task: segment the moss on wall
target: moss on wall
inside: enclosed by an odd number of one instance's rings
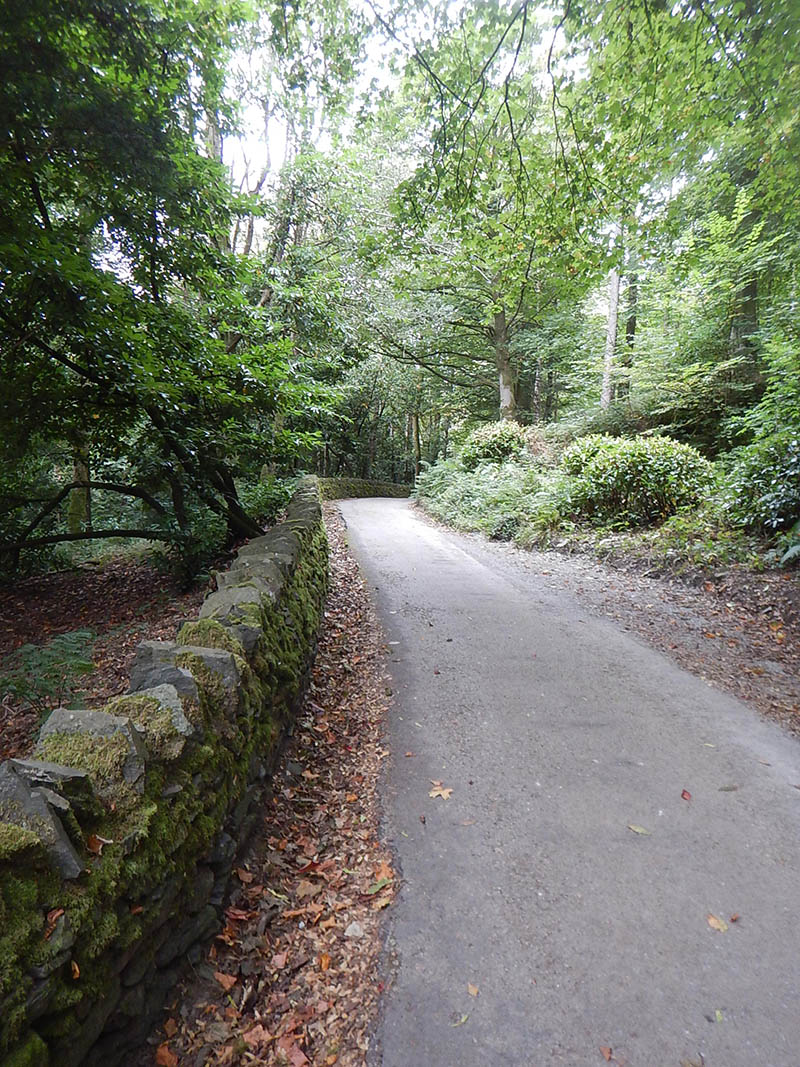
[[[302,693],[314,651],[327,589],[327,544],[315,488],[306,485],[289,505],[288,521],[301,546],[297,563],[285,577],[277,600],[265,595],[257,605],[247,606],[246,620],[261,632],[249,656],[224,621],[202,619],[182,627],[176,663],[190,671],[198,688],[203,735],[187,745],[174,727],[169,706],[145,693],[116,698],[104,710],[141,726],[147,751],[146,774],[138,792],[123,782],[122,769],[130,750],[123,736],[99,737],[81,733],[53,734],[43,743],[41,758],[88,770],[103,807],[90,825],[83,814],[76,844],[87,871],[75,882],[64,882],[42,863],[43,852],[36,834],[0,822],[0,1063],[46,1065],[48,1054],[63,1067],[78,1063],[103,1027],[120,989],[118,971],[139,953],[151,960],[154,950],[193,910],[202,918],[202,901],[196,902],[198,864],[213,870],[215,882],[226,877],[231,862],[215,855],[221,834],[244,799],[253,765],[269,764]],[[234,693],[200,655],[185,645],[231,652],[239,679]],[[28,1024],[26,1002],[36,983],[45,983],[48,1003],[41,1017]],[[52,935],[52,916],[62,910],[70,932],[68,943]],[[30,864],[39,856],[38,870]]]
[[[349,498],[382,497],[400,498],[409,496],[413,487],[407,484],[384,482],[379,482],[354,478],[343,477],[341,478],[320,478],[319,482],[321,499],[326,500],[335,500]]]

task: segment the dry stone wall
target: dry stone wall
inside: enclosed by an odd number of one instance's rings
[[[319,478],[320,492],[323,500],[335,500],[349,498],[378,497],[388,497],[401,498],[409,496],[413,488],[410,484],[376,481],[347,477]]]
[[[281,741],[300,703],[312,663],[327,587],[327,549],[316,479],[308,479],[292,497],[284,522],[243,547],[203,604],[199,619],[183,626],[175,642],[144,642],[138,647],[128,693],[98,710],[55,710],[43,726],[32,758],[0,764],[0,1063],[5,1067],[106,1067],[131,1061],[132,1051],[143,1041],[186,957],[198,959],[203,943],[217,930],[232,864],[262,804]]]

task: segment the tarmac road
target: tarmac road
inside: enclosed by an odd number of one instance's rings
[[[387,956],[390,978],[370,1056],[373,1067],[588,1067],[610,1062],[629,1067],[800,1067],[800,744],[751,710],[705,685],[609,622],[592,616],[569,596],[558,594],[493,546],[435,528],[400,499],[340,501],[352,548],[372,589],[388,637],[395,699],[388,728],[383,817],[403,886],[388,919]],[[436,783],[453,794],[431,798]],[[723,920],[728,929],[713,929],[708,916]]]

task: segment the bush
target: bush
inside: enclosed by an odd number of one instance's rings
[[[532,499],[539,486],[539,479],[535,472],[517,463],[485,464],[467,474],[455,460],[439,461],[419,476],[415,492],[416,497],[431,514],[455,528],[470,531],[480,531],[497,540],[511,540],[523,523],[529,519]]]
[[[790,430],[770,436],[740,450],[726,485],[726,497],[729,516],[735,523],[752,528],[773,531],[787,529],[800,520],[800,432]]]
[[[589,462],[593,460],[600,451],[609,446],[613,447],[618,444],[620,439],[604,434],[591,434],[578,439],[565,449],[561,460],[563,468],[568,474],[581,475]]]
[[[694,504],[700,499],[702,491],[713,479],[713,467],[693,447],[666,438],[653,436],[628,439],[593,440],[588,446],[588,451],[596,448],[595,454],[584,464],[575,484],[574,501],[580,511],[595,520],[611,522],[620,527],[650,524],[665,519],[679,508]]]
[[[505,420],[480,426],[469,434],[461,450],[460,459],[462,466],[469,471],[474,471],[481,463],[500,463],[523,454],[527,443],[525,428],[515,422]]]
[[[296,486],[296,478],[277,478],[267,474],[258,481],[252,482],[243,480],[237,483],[237,490],[241,504],[247,513],[265,526],[273,524],[279,514],[286,506]]]

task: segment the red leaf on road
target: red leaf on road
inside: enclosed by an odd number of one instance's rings
[[[612,1047],[601,1046],[600,1050],[606,1062],[610,1062],[612,1058]]]
[[[681,794],[681,798],[687,801],[691,801],[692,795],[688,790],[684,789]]]

